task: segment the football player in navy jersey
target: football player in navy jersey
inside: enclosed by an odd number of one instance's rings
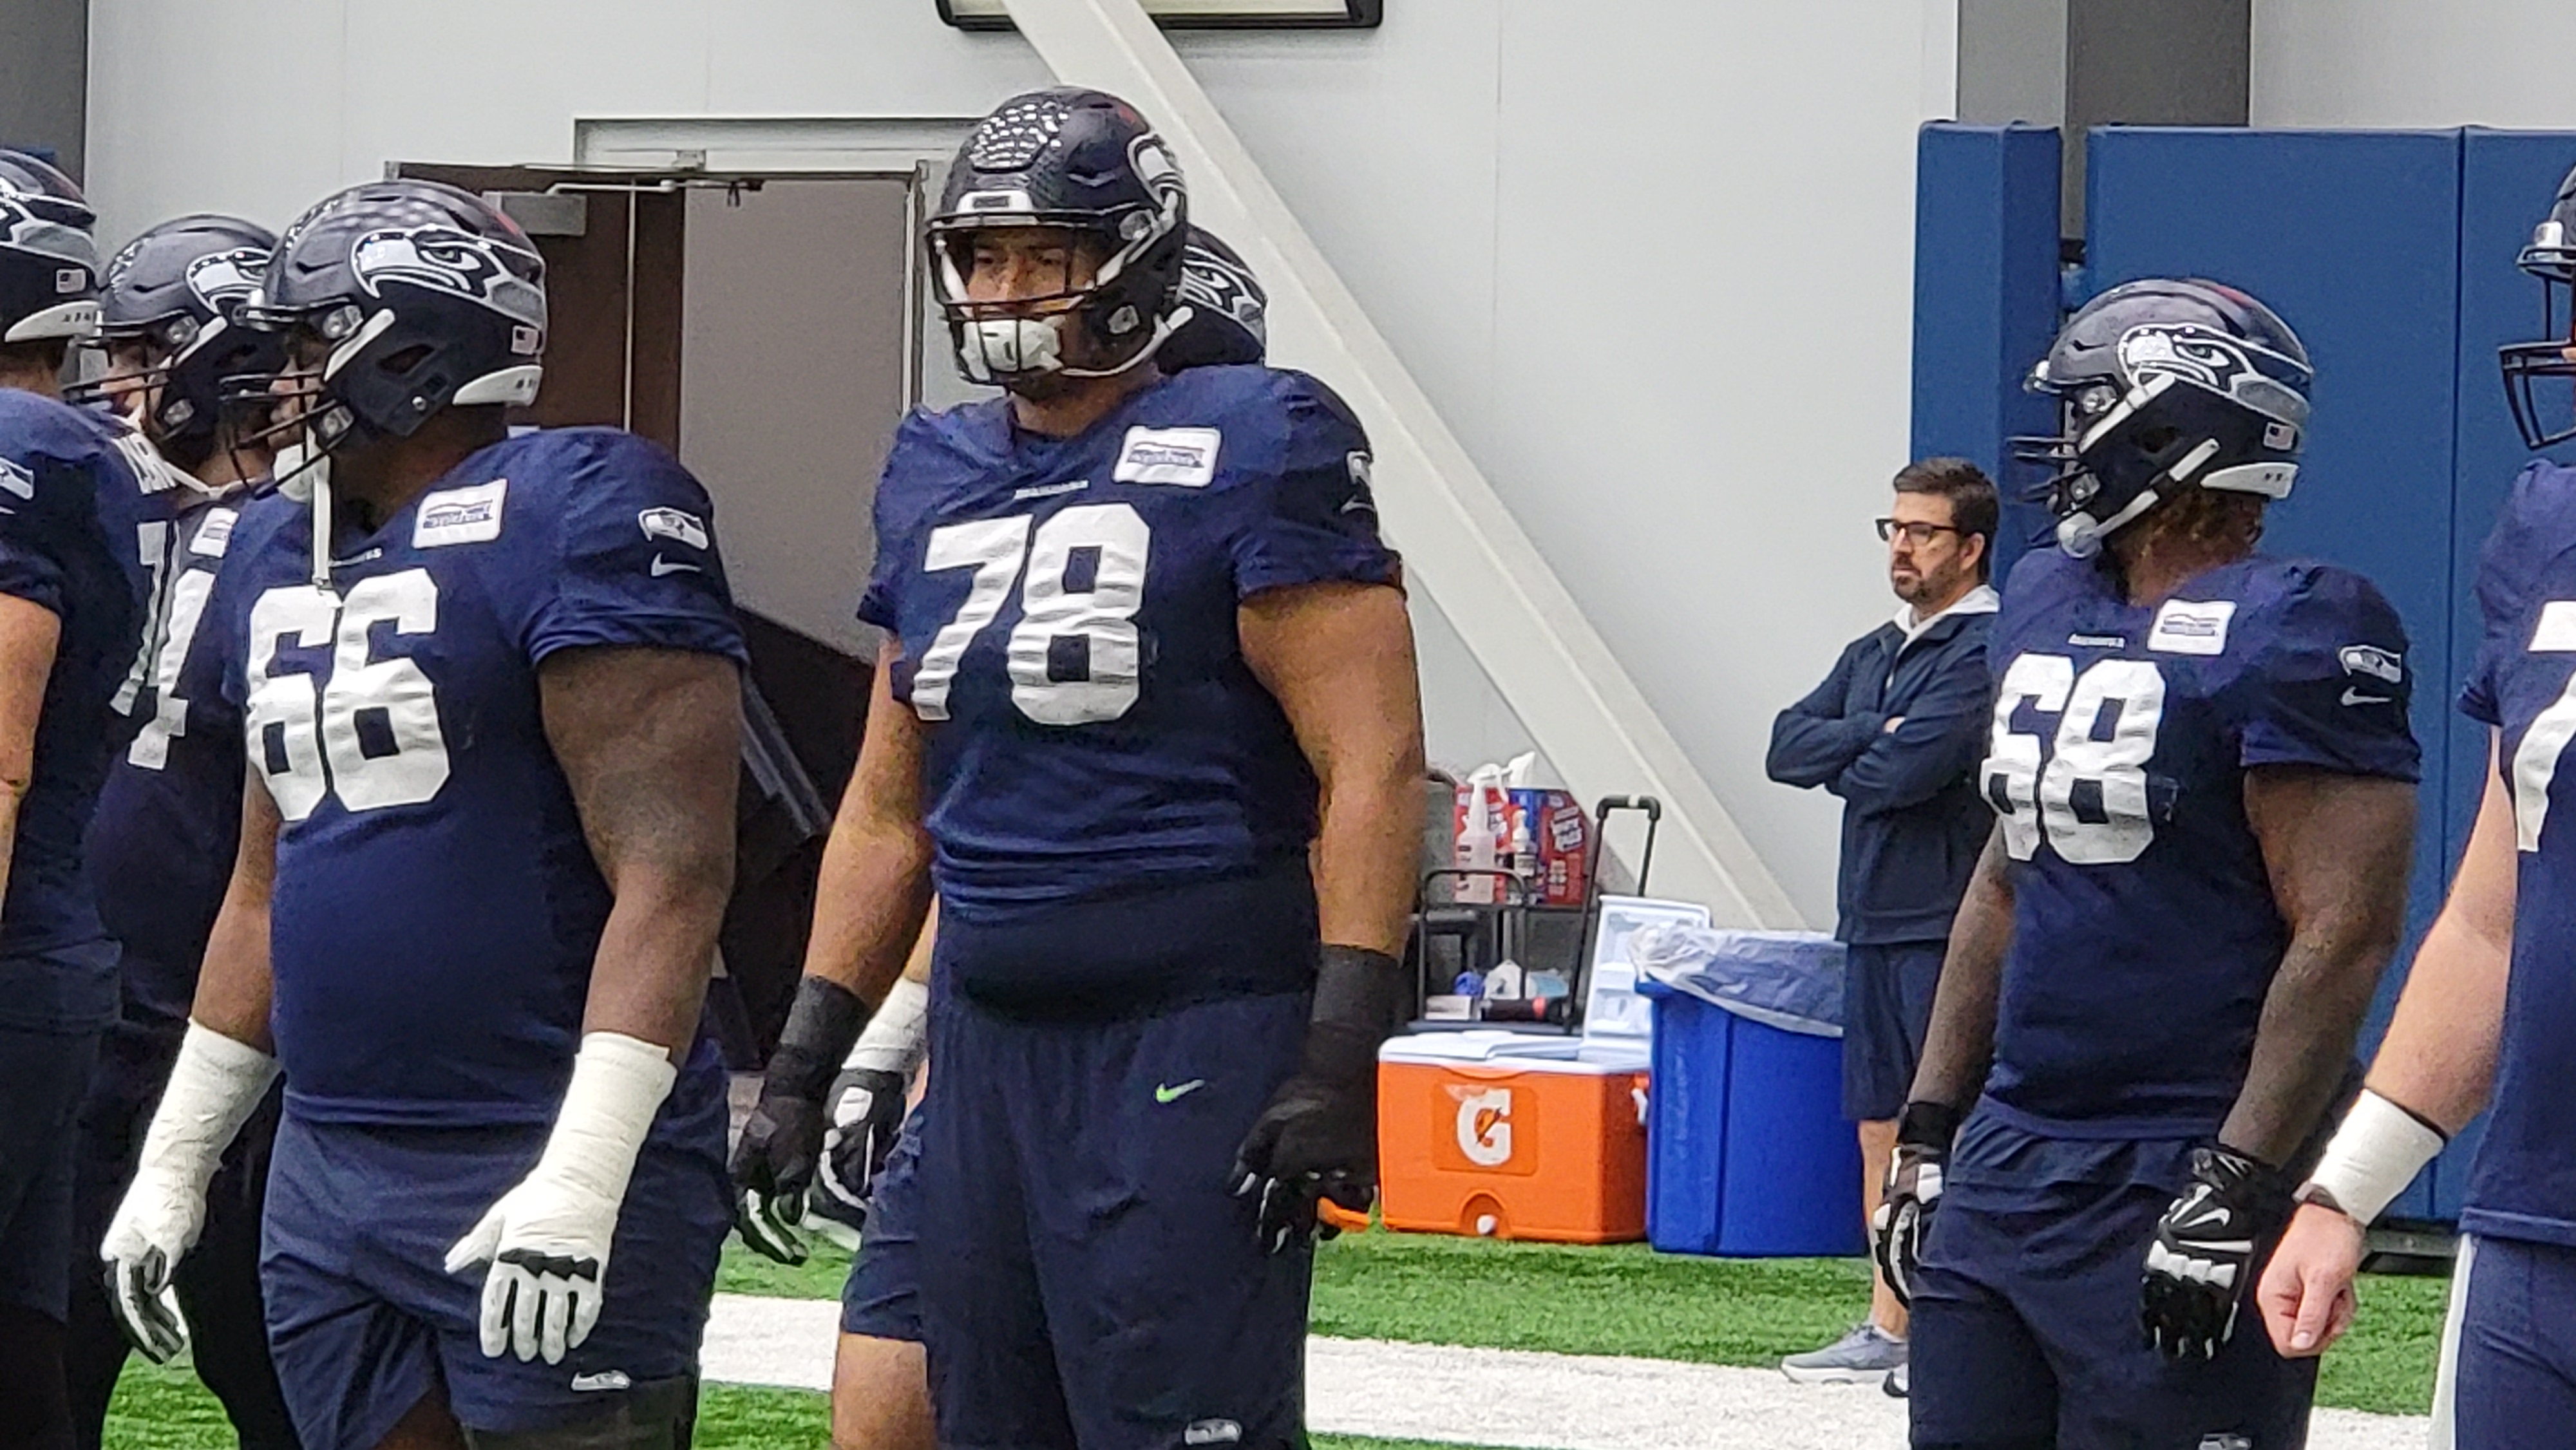
[[[87,836],[86,859],[103,925],[119,945],[120,1007],[82,1109],[67,1372],[80,1446],[94,1450],[129,1346],[107,1301],[97,1250],[184,1032],[197,968],[235,857],[244,772],[239,717],[224,700],[222,638],[204,627],[207,601],[241,508],[271,462],[255,417],[224,410],[218,398],[227,385],[265,387],[283,365],[278,337],[245,325],[239,313],[263,275],[277,238],[263,227],[232,217],[195,214],[152,227],[126,246],[107,266],[99,334],[108,366],[96,392],[188,476],[171,494],[175,516],[155,552],[151,642],[114,703],[140,729],[112,764]],[[276,1097],[273,1091],[211,1185],[206,1235],[175,1277],[175,1295],[198,1334],[193,1367],[222,1403],[244,1448],[265,1450],[297,1444],[270,1360],[258,1282],[259,1221]]]
[[[689,1442],[698,1343],[728,1213],[724,1076],[698,1015],[732,871],[742,648],[703,490],[665,452],[616,429],[578,428],[509,435],[503,409],[534,397],[546,335],[542,264],[525,234],[484,200],[435,183],[384,180],[347,189],[312,208],[283,237],[249,317],[283,334],[289,361],[274,403],[293,458],[280,464],[282,491],[238,519],[204,624],[241,652],[224,688],[242,717],[247,766],[237,862],[206,950],[184,1043],[105,1245],[116,1308],[139,1343],[166,1349],[179,1329],[164,1300],[173,1267],[200,1234],[218,1156],[282,1070],[286,1080],[261,1251],[272,1351],[299,1436],[310,1450],[476,1445],[678,1447]]]
[[[964,374],[1008,396],[904,422],[875,498],[879,556],[860,613],[887,630],[859,763],[837,829],[822,935],[735,1164],[755,1204],[813,1165],[824,1131],[823,1096],[871,1001],[895,979],[937,882],[930,1077],[916,1160],[921,1326],[943,1446],[1298,1445],[1310,1245],[1320,1198],[1364,1205],[1375,1178],[1375,1048],[1392,1021],[1421,804],[1419,693],[1395,559],[1377,537],[1365,437],[1342,403],[1310,377],[1255,366],[1210,366],[1164,377],[1153,356],[1180,318],[1186,194],[1170,153],[1129,105],[1101,93],[1059,88],[1014,98],[974,128],[927,228],[937,284]]]
[[[2576,469],[2537,459],[2516,480],[2483,553],[2475,584],[2484,627],[2459,707],[2490,730],[2486,791],[2445,905],[2422,943],[2362,1096],[2298,1196],[2302,1204],[2264,1274],[2259,1295],[2271,1339],[2284,1354],[2319,1355],[2349,1327],[2365,1229],[2457,1132],[2492,1106],[2458,1222],[2462,1234],[2434,1407],[2435,1443],[2473,1450],[2560,1445],[2576,1419],[2576,1365],[2562,1328],[2576,1313],[2576,1135],[2560,1094],[2576,1076],[2576,974],[2567,969],[2576,931],[2576,839],[2555,804],[2576,714]],[[2563,337],[2504,348],[2503,363],[2526,439],[2535,447],[2576,436],[2576,418],[2548,416],[2527,388],[2532,376],[2576,374],[2576,339]],[[2519,263],[2542,281],[2547,301],[2576,278],[2576,173],[2571,173]]]
[[[899,978],[873,1013],[830,1090],[830,1122],[813,1175],[815,1208],[863,1231],[845,1288],[833,1388],[833,1442],[841,1450],[930,1450],[935,1441],[921,1340],[918,1183],[919,1117],[906,1112],[906,1090],[927,1049],[929,977],[937,914],[935,907]],[[1265,361],[1267,293],[1234,250],[1203,227],[1190,227],[1179,292],[1188,313],[1154,355],[1160,371]],[[855,901],[827,887],[818,894],[818,920],[809,940],[809,971],[824,977],[850,974],[844,923]],[[803,1257],[793,1226],[768,1209],[771,1202],[792,1203],[793,1197],[755,1202],[745,1227],[764,1251],[791,1261]],[[853,794],[849,828],[825,848],[824,881],[831,882],[865,843]]]
[[[62,1371],[72,1246],[76,1114],[101,1032],[117,1016],[116,951],[101,928],[80,848],[117,735],[110,702],[137,659],[150,588],[145,556],[168,517],[163,470],[142,471],[142,442],[111,418],[65,405],[59,387],[69,347],[96,327],[99,269],[90,210],[71,181],[34,157],[0,150],[0,783],[0,870],[8,884],[0,910],[0,1446],[66,1447],[74,1443]]]
[[[2001,818],[1955,925],[1925,1054],[1903,1117],[1877,1244],[1883,1269],[1913,1305],[1912,1434],[1916,1447],[2119,1446],[2147,1450],[2295,1446],[2305,1434],[2314,1365],[2279,1357],[2261,1332],[2236,1333],[2239,1308],[2348,1076],[2353,1038],[2402,924],[2419,754],[2407,723],[2406,635],[2369,582],[2344,569],[2256,553],[2266,503],[2289,492],[2309,421],[2310,363],[2290,329],[2252,297],[2213,282],[2153,279],[2110,289],[2071,317],[2032,381],[2063,404],[2051,499],[2060,547],[2028,554],[2011,575],[1989,649],[2000,683],[1983,789]]]

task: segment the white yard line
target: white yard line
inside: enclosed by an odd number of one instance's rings
[[[1770,1371],[1638,1359],[1317,1338],[1309,1346],[1309,1422],[1317,1431],[1541,1450],[1899,1450],[1905,1443],[1904,1406],[1871,1386],[1798,1386]],[[704,1347],[704,1371],[709,1380],[821,1390],[829,1386],[839,1307],[836,1302],[717,1295]],[[2311,1425],[2310,1450],[2420,1450],[2427,1436],[2424,1419],[2320,1410]]]

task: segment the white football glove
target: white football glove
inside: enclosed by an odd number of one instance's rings
[[[98,1251],[105,1262],[109,1305],[127,1339],[153,1363],[168,1363],[185,1345],[189,1334],[170,1285],[178,1262],[196,1242],[204,1226],[206,1189],[232,1139],[259,1105],[279,1071],[274,1057],[191,1022],[162,1098],[147,1132],[135,1175],[115,1213]]]
[[[666,1048],[622,1034],[595,1032],[584,1035],[564,1102],[540,1160],[525,1179],[500,1198],[450,1251],[444,1267],[452,1274],[489,1262],[481,1305],[480,1346],[488,1358],[513,1352],[523,1363],[541,1355],[553,1365],[585,1340],[601,1315],[606,1268],[622,1201],[642,1142],[678,1075]]]
[[[830,1094],[830,1120],[824,1135],[824,1153],[816,1175],[817,1184],[855,1224],[863,1219],[873,1180],[891,1153],[907,1109],[907,1089],[913,1072],[926,1054],[928,995],[927,985],[906,978],[896,981],[852,1049]]]

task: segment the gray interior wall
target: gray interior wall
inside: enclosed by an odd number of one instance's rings
[[[735,596],[746,606],[819,641],[856,654],[873,649],[873,637],[852,616],[875,552],[869,516],[875,483],[905,401],[903,275],[908,179],[773,182],[758,192],[694,191],[687,196],[680,454],[716,501]]]
[[[2471,124],[2530,129],[2576,128],[2576,81],[2571,81],[2569,59],[2576,54],[2576,7],[2563,0],[2254,0],[2251,121],[2269,127],[2447,127]]]
[[[66,171],[78,178],[84,171],[89,0],[0,0],[0,146],[50,148]]]

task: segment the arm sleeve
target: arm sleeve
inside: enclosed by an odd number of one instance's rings
[[[1959,643],[1939,674],[1904,712],[1902,725],[1873,739],[1831,786],[1832,793],[1867,813],[1889,812],[1920,804],[1973,772],[1984,753],[1991,724],[1993,694],[1983,632],[1972,642]]]
[[[1286,438],[1279,473],[1246,493],[1251,513],[1238,528],[1232,546],[1237,598],[1271,589],[1330,581],[1396,585],[1400,581],[1396,556],[1382,543],[1371,484],[1369,443],[1354,414],[1322,384],[1298,374],[1283,374]]]
[[[1842,712],[1855,659],[1865,640],[1847,647],[1819,687],[1777,715],[1765,766],[1774,782],[1809,789],[1833,781],[1883,730],[1886,717],[1872,714],[1845,716]]]
[[[2408,720],[2414,662],[2407,659],[2407,637],[2393,608],[2366,579],[2341,569],[2319,568],[2295,585],[2282,603],[2241,692],[2239,758],[2243,766],[2302,765],[2350,774],[2414,781],[2420,777],[2420,754]]]
[[[540,661],[557,650],[580,647],[658,647],[721,654],[740,662],[747,658],[713,531],[712,506],[700,485],[667,452],[628,434],[603,434],[572,465],[580,476],[569,481],[555,545],[551,593],[542,599],[526,626],[525,643],[530,659]]]

